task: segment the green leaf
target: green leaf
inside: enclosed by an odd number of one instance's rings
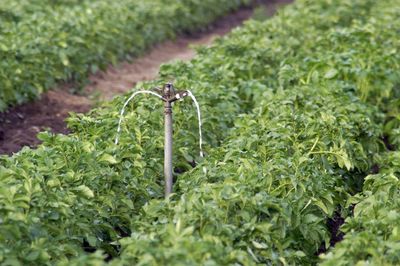
[[[103,154],[100,159],[101,162],[107,162],[111,164],[117,164],[117,161],[112,155],[108,154]]]
[[[329,211],[327,207],[324,203],[324,202],[320,200],[316,200],[315,202],[314,200],[314,204],[318,206],[322,211],[324,211],[325,214],[329,215]]]
[[[88,236],[86,237],[88,242],[91,247],[96,247],[97,245],[97,238],[93,236]]]
[[[31,252],[24,258],[29,261],[34,261],[38,259],[40,255],[40,251],[36,250],[35,250]]]
[[[332,79],[337,76],[338,72],[336,69],[332,68],[330,69],[325,73],[324,78],[327,79]]]
[[[75,190],[76,191],[81,195],[82,195],[88,198],[93,198],[94,196],[94,194],[92,190],[88,187],[84,185],[82,185],[78,186]]]

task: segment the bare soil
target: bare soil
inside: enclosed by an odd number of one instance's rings
[[[326,225],[330,233],[330,236],[329,247],[334,247],[336,244],[343,240],[344,236],[344,233],[340,231],[340,227],[344,224],[345,220],[341,215],[339,212],[335,212],[332,217],[327,219],[327,221]],[[322,243],[319,249],[315,255],[319,255],[327,252],[328,250],[326,246],[325,248],[325,243]]]
[[[5,112],[0,114],[0,154],[11,154],[20,150],[25,146],[34,147],[41,142],[35,137],[40,131],[47,130],[57,133],[69,133],[64,121],[70,112],[83,113],[87,112],[99,100],[109,100],[114,96],[129,91],[137,82],[154,79],[157,75],[160,65],[175,60],[189,60],[194,57],[195,51],[191,46],[202,45],[209,45],[215,38],[226,34],[252,16],[254,8],[243,8],[218,20],[205,31],[179,37],[174,41],[167,41],[154,47],[142,57],[135,59],[133,63],[123,62],[116,66],[109,66],[107,70],[99,72],[89,77],[89,83],[79,95],[71,93],[72,85],[67,84],[61,85],[57,88],[41,95],[41,99],[12,108]],[[279,5],[290,3],[293,0],[263,0],[258,2],[264,6],[271,16]],[[98,95],[97,99],[92,95]]]

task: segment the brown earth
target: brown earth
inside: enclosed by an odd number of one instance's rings
[[[175,60],[189,60],[194,57],[195,51],[191,46],[204,45],[209,45],[215,38],[226,34],[252,16],[254,8],[243,8],[220,19],[210,26],[208,30],[192,34],[188,36],[180,36],[174,41],[168,41],[155,46],[146,54],[136,59],[133,63],[123,62],[116,66],[110,66],[106,71],[102,71],[89,77],[89,83],[80,95],[70,93],[72,85],[64,84],[55,89],[43,94],[39,100],[12,108],[5,112],[0,114],[0,154],[11,154],[20,150],[25,146],[35,147],[40,142],[36,137],[37,133],[44,130],[50,130],[56,133],[68,133],[64,120],[70,112],[84,113],[90,110],[92,106],[100,100],[109,100],[114,96],[129,91],[137,82],[154,79],[157,75],[160,65]],[[292,0],[263,0],[258,3],[264,5],[270,17],[279,5],[290,3]]]

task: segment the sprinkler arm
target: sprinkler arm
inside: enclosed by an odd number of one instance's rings
[[[177,92],[176,92],[174,97],[171,98],[167,101],[174,102],[178,100],[184,100],[182,99],[190,94],[186,91],[179,91]]]

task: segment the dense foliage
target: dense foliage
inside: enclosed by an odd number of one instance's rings
[[[348,265],[361,261],[380,262],[384,252],[387,263],[398,264],[398,214],[398,152],[387,152],[382,137],[385,133],[392,144],[398,144],[398,87],[400,83],[399,64],[399,1],[337,0],[310,1],[300,0],[266,22],[250,22],[209,48],[201,48],[197,57],[189,63],[178,63],[162,66],[160,80],[144,84],[145,89],[173,78],[178,88],[191,88],[198,98],[203,111],[207,156],[203,161],[198,157],[195,113],[189,103],[175,104],[175,160],[178,172],[188,171],[177,177],[174,195],[167,200],[163,200],[162,161],[162,109],[155,99],[144,97],[135,100],[126,119],[119,147],[113,144],[119,111],[125,99],[120,97],[87,115],[74,115],[68,121],[73,133],[67,136],[41,133],[43,144],[36,150],[25,149],[12,157],[0,157],[0,261],[6,264],[21,263],[76,265],[102,265],[106,256],[114,265],[177,265],[200,264],[214,265],[235,264],[314,264],[318,262],[317,252],[322,245],[328,245],[330,236],[325,221],[336,211],[352,216],[347,207],[355,203],[354,216],[347,219],[344,229],[347,234],[344,241],[328,251],[323,263]],[[368,176],[363,187],[362,182],[377,162],[381,169],[379,174]],[[365,250],[364,245],[377,248]]]
[[[364,184],[363,191],[350,199],[348,204],[356,204],[354,210],[354,217],[349,217],[342,229],[346,234],[345,239],[334,248],[331,253],[325,256],[322,265],[363,265],[367,264],[376,265],[399,265],[400,261],[400,248],[399,244],[400,240],[400,183],[399,152],[390,152],[383,157],[380,161],[381,168],[379,173],[367,176]]]
[[[133,262],[141,264],[180,264],[184,265],[197,264],[224,265],[238,263],[246,265],[254,263],[291,264],[303,264],[315,261],[315,252],[323,242],[329,240],[329,235],[325,227],[325,221],[347,197],[346,180],[349,176],[346,170],[366,168],[369,164],[368,151],[362,145],[367,139],[376,137],[379,131],[372,123],[374,109],[367,108],[357,100],[348,95],[342,95],[342,91],[326,87],[298,86],[293,91],[287,90],[276,94],[264,95],[262,107],[256,108],[251,115],[243,115],[221,147],[213,150],[206,162],[188,174],[181,177],[176,185],[177,195],[167,203],[162,200],[151,200],[132,221],[133,236],[121,240],[123,251],[120,261],[127,265]],[[202,167],[207,168],[207,174],[203,173]]]
[[[89,72],[94,72],[122,58],[127,59],[137,55],[154,43],[173,37],[176,33],[188,31],[204,26],[223,14],[248,2],[247,0],[206,1],[192,0],[156,0],[148,1],[126,0],[117,1],[109,0],[82,1],[70,0],[40,0],[30,1],[0,0],[0,111],[4,111],[9,105],[20,103],[35,98],[44,91],[54,86],[57,81],[83,81]]]

